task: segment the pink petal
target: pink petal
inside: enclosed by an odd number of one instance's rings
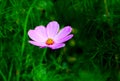
[[[46,45],[47,44],[40,42],[30,41],[28,42],[36,46],[45,47]]]
[[[58,32],[59,28],[59,24],[55,21],[53,21],[48,24],[46,30],[47,28],[47,33],[49,38],[53,38]]]
[[[54,49],[58,49],[64,47],[66,45],[63,43],[56,43],[56,44],[48,46],[49,48]]]
[[[45,27],[41,26],[38,26],[34,29],[36,30],[29,30],[28,33],[29,37],[33,40],[37,42],[45,42],[47,39],[47,35]]]
[[[72,29],[70,26],[67,26],[61,30],[60,31],[55,37],[54,39],[57,40],[59,40],[65,37],[71,33]]]
[[[29,30],[28,33],[29,37],[33,40],[37,42],[42,42],[43,41],[38,35],[35,31],[36,30]]]
[[[65,42],[69,40],[73,37],[73,34],[71,34],[61,39],[54,41],[57,43],[61,43]]]
[[[43,39],[43,41],[46,41],[48,38],[46,28],[43,26],[37,26],[35,29],[36,32],[41,39]]]

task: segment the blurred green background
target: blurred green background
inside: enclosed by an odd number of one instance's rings
[[[120,81],[120,0],[0,0],[0,81]],[[74,37],[70,41],[66,42],[66,47],[56,50],[48,49],[45,57],[41,58],[45,50],[38,47],[32,45],[28,43],[29,38],[27,34],[28,30],[34,28],[39,25],[44,25],[46,26],[49,22],[54,20],[59,22],[61,28],[68,25],[72,26],[73,30]],[[43,58],[43,62],[41,64],[40,61]]]

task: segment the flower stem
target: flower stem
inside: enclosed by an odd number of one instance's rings
[[[109,14],[107,3],[107,0],[104,0],[105,9],[105,13],[108,18]]]
[[[40,64],[42,64],[45,56],[47,52],[47,48],[45,48],[42,55],[40,60]]]

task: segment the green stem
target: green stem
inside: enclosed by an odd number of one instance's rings
[[[19,71],[16,78],[17,78],[17,81],[20,81],[20,74],[22,66],[22,59],[25,47],[26,40],[27,34],[27,26],[30,14],[33,8],[33,7],[35,4],[37,0],[34,0],[30,7],[29,8],[27,12],[27,14],[25,18],[24,26],[22,27],[24,27],[23,30],[23,35],[21,47],[21,55],[20,64]]]
[[[13,64],[12,63],[8,74],[8,81],[11,81],[13,68]]]
[[[107,0],[104,0],[105,9],[105,13],[108,20],[109,22],[109,13],[107,4]]]
[[[3,81],[7,81],[7,79],[1,70],[0,71],[0,75],[3,79]]]
[[[24,50],[26,41],[27,33],[27,27],[29,16],[33,8],[33,7],[37,0],[35,0],[31,6],[30,7],[27,13],[24,24],[23,33],[22,43],[21,48],[21,57],[23,54]]]
[[[47,48],[45,48],[42,55],[40,61],[41,66],[42,64],[42,63],[47,52]]]

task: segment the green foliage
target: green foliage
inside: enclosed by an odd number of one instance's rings
[[[0,0],[0,81],[120,81],[120,24],[120,0]],[[29,39],[27,33],[29,29],[32,29],[39,25],[46,25],[50,21],[54,20],[58,21],[62,27],[68,25],[72,26],[73,30],[74,38],[66,43],[66,47],[57,50],[43,49],[36,47],[28,43]]]

